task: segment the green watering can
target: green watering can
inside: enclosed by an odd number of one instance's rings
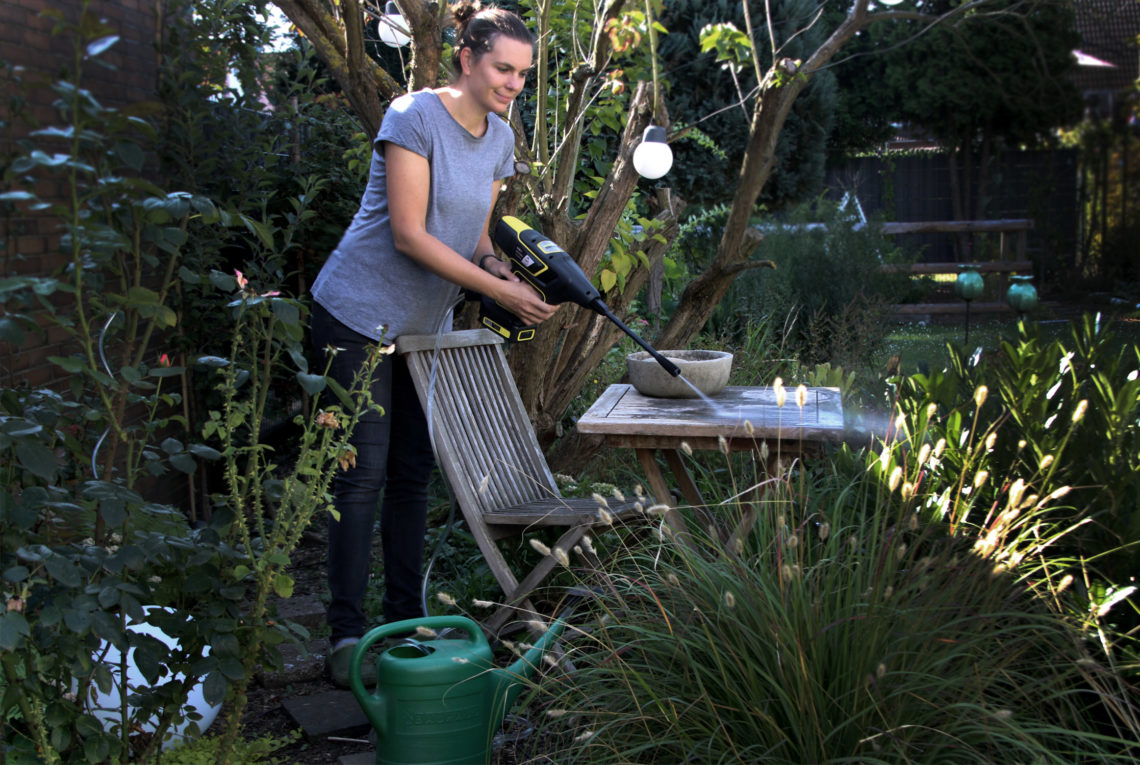
[[[490,761],[492,737],[501,727],[505,714],[521,692],[524,680],[532,674],[547,647],[562,633],[565,624],[559,620],[523,655],[507,668],[494,668],[491,649],[478,624],[463,616],[436,616],[390,623],[369,631],[358,643],[351,658],[349,679],[351,688],[377,734],[377,764],[431,763],[435,765],[485,763]],[[375,692],[367,690],[359,673],[368,648],[379,640],[415,631],[419,626],[438,632],[449,628],[465,633],[463,638],[410,641],[387,648],[377,656]]]

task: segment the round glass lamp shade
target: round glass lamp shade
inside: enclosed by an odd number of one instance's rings
[[[656,179],[661,177],[669,171],[672,165],[673,159],[672,151],[666,142],[666,134],[664,128],[651,125],[644,130],[642,141],[633,152],[633,162],[635,170],[642,176],[648,179]]]
[[[961,298],[967,301],[973,300],[981,296],[984,290],[984,283],[982,277],[976,270],[970,269],[963,269],[958,275],[954,284],[955,293]]]
[[[391,47],[401,47],[410,43],[410,38],[407,33],[408,29],[406,21],[396,6],[394,2],[387,2],[385,12],[377,22],[377,28],[380,41]]]
[[[1037,303],[1037,290],[1030,282],[1032,276],[1012,276],[1012,283],[1007,292],[1006,298],[1007,302],[1012,308],[1020,313],[1025,313],[1033,309]]]

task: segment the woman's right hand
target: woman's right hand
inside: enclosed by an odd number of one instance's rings
[[[513,279],[499,279],[497,294],[491,295],[496,301],[526,324],[531,325],[539,324],[552,316],[557,311],[557,306],[547,304],[542,299],[539,294],[532,286],[512,275]]]

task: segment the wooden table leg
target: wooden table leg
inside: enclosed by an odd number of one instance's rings
[[[667,524],[678,534],[686,534],[687,531],[684,520],[671,501],[670,491],[662,473],[657,463],[655,449],[637,448],[636,453],[649,483],[650,491],[658,503],[668,507],[664,514]]]
[[[693,507],[707,507],[691,475],[684,464],[679,453],[674,450],[663,450],[666,461],[678,483],[682,494]]]

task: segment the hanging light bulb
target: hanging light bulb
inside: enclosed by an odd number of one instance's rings
[[[648,179],[656,179],[661,177],[669,171],[672,165],[673,159],[672,151],[666,142],[666,133],[663,127],[649,125],[644,131],[642,140],[633,153],[633,163],[636,170],[640,175]]]
[[[390,0],[386,4],[384,13],[377,22],[377,27],[379,38],[382,42],[390,47],[400,47],[408,44],[410,39],[406,22],[395,3]]]

